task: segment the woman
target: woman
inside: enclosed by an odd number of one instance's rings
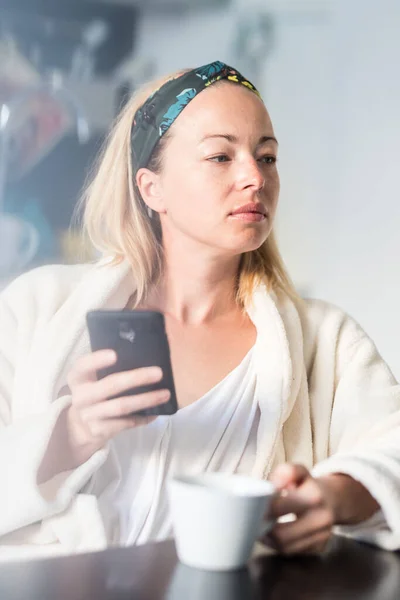
[[[7,491],[1,495],[0,532],[4,552],[34,546],[37,552],[64,552],[99,549],[114,544],[138,544],[172,535],[165,488],[166,478],[175,473],[219,470],[269,478],[284,492],[273,508],[274,517],[294,513],[298,519],[277,523],[268,542],[285,554],[322,552],[334,531],[389,548],[398,548],[400,536],[400,389],[368,337],[355,322],[336,308],[319,301],[303,301],[297,296],[283,266],[272,233],[279,192],[279,179],[276,165],[278,145],[267,111],[255,87],[236,71],[219,61],[154,83],[128,103],[115,126],[85,200],[85,224],[91,240],[104,257],[95,265],[45,267],[18,278],[1,296],[1,477]],[[180,411],[174,416],[149,419],[128,417],[130,412],[168,400],[166,391],[107,400],[131,387],[160,380],[159,368],[133,370],[96,381],[96,371],[116,361],[112,351],[91,353],[85,325],[86,311],[99,308],[158,310],[165,315]]]

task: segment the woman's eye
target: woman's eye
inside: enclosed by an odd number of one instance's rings
[[[211,160],[209,161],[220,163],[229,161],[229,159],[228,155],[224,154],[219,154],[221,155],[214,156],[208,159]]]
[[[268,155],[264,155],[266,156],[263,156],[259,159],[258,160],[266,164],[274,164],[277,162],[277,158],[274,156]]]

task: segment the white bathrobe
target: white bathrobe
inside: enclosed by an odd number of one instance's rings
[[[134,289],[134,279],[127,262],[117,265],[43,266],[18,278],[0,296],[0,540],[0,557],[35,556],[99,550],[118,543],[117,515],[110,514],[102,499],[119,481],[118,465],[110,445],[99,451],[76,470],[61,473],[45,484],[37,485],[36,476],[58,415],[71,401],[69,396],[58,397],[70,368],[78,356],[90,350],[84,318],[88,310],[99,308],[123,308]],[[266,352],[258,352],[257,383],[265,393],[265,401],[261,402],[254,476],[266,478],[275,465],[285,461],[305,464],[316,476],[336,472],[345,473],[360,481],[383,507],[373,518],[359,526],[337,528],[337,532],[390,549],[400,548],[400,388],[372,342],[358,324],[340,310],[324,302],[310,300],[296,305],[286,297],[269,294],[262,285],[256,292],[248,312],[257,329],[258,340]],[[90,484],[95,472],[96,476],[95,492]]]

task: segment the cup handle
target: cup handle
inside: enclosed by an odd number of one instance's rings
[[[276,519],[271,519],[265,520],[262,522],[258,536],[259,540],[260,539],[264,538],[267,534],[269,534],[272,529],[279,520],[280,519],[274,518]],[[274,495],[273,497],[275,498],[286,495],[286,491],[280,491],[276,490]]]

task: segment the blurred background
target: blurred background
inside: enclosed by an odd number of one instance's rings
[[[277,228],[282,254],[302,295],[322,298],[337,304],[355,317],[372,337],[396,376],[400,378],[400,185],[399,181],[400,139],[400,4],[399,0],[257,0],[0,0],[0,288],[19,273],[44,263],[67,262],[93,258],[90,250],[78,259],[76,233],[70,227],[72,214],[93,160],[112,121],[130,93],[146,80],[182,67],[196,66],[218,59],[236,67],[258,86],[270,112],[280,144],[281,201]]]

